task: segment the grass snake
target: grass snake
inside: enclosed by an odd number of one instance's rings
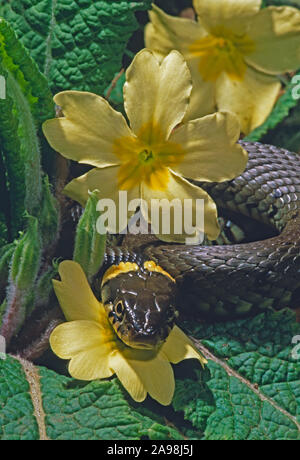
[[[269,230],[269,237],[241,244],[202,246],[168,244],[140,235],[128,235],[120,246],[107,248],[104,269],[110,268],[102,285],[101,294],[113,326],[120,337],[130,346],[148,348],[165,340],[176,318],[177,309],[196,319],[225,320],[258,313],[268,308],[280,309],[286,307],[296,308],[300,306],[300,161],[299,155],[277,147],[256,143],[240,142],[250,155],[245,173],[229,182],[200,184],[216,202],[220,211],[260,222]],[[145,262],[152,264],[152,270],[145,269]]]

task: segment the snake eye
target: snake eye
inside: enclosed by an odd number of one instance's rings
[[[121,301],[118,301],[114,308],[115,312],[118,317],[121,317],[124,311],[124,308],[123,301],[119,300]]]

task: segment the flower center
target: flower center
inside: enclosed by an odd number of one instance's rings
[[[182,161],[185,153],[181,146],[165,139],[165,137],[158,126],[150,123],[142,127],[137,137],[123,137],[114,142],[114,153],[121,161],[118,176],[118,185],[120,190],[129,190],[144,182],[147,186],[153,190],[166,190],[170,177],[169,168],[173,167]]]
[[[145,164],[146,164],[154,160],[154,156],[152,151],[150,150],[144,149],[146,150],[141,151],[138,156],[139,156],[140,163]]]
[[[224,71],[232,80],[243,80],[247,67],[245,57],[254,51],[255,45],[252,39],[245,34],[241,36],[234,33],[222,26],[215,28],[210,34],[196,41],[191,45],[189,50],[192,58],[200,57],[199,67],[199,71],[204,81],[215,81]]]

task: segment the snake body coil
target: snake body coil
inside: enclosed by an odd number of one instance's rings
[[[249,154],[249,162],[246,170],[242,175],[231,181],[217,184],[211,183],[199,184],[212,196],[219,208],[257,220],[273,228],[277,235],[264,240],[241,244],[217,246],[189,246],[150,241],[146,242],[137,236],[132,237],[131,247],[126,241],[121,247],[107,250],[107,260],[108,264],[129,260],[152,260],[158,264],[176,280],[179,294],[178,304],[186,313],[204,317],[224,319],[243,316],[256,313],[270,307],[277,309],[288,307],[296,308],[300,306],[300,159],[298,155],[273,146],[256,143],[240,142]]]

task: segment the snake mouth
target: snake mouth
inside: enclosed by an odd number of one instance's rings
[[[166,341],[172,329],[170,324],[166,325],[163,327],[143,330],[136,328],[131,324],[124,324],[114,327],[115,331],[118,336],[125,344],[131,348],[149,350],[157,349]]]
[[[152,333],[134,333],[123,335],[119,332],[119,336],[124,343],[129,347],[138,349],[151,350],[159,348],[166,340],[170,332],[170,329],[164,328],[164,330],[157,331]]]

